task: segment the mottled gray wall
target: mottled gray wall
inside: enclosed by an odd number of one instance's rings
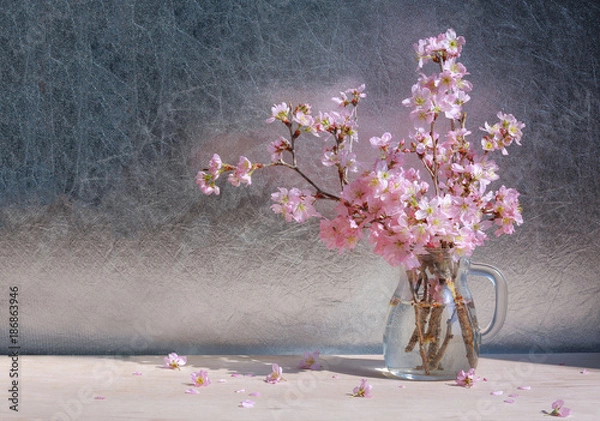
[[[200,195],[193,176],[216,151],[232,162],[242,153],[254,160],[269,160],[263,144],[278,133],[264,122],[274,101],[310,101],[323,108],[337,91],[366,82],[369,97],[361,112],[362,139],[390,130],[399,138],[408,134],[408,112],[401,104],[416,79],[412,43],[453,27],[468,40],[462,55],[475,87],[467,110],[473,131],[501,110],[512,113],[527,123],[523,146],[498,159],[504,183],[520,189],[525,223],[515,235],[495,240],[474,255],[476,260],[494,264],[504,272],[510,287],[509,313],[504,330],[485,349],[489,351],[591,350],[600,348],[599,263],[600,238],[599,7],[595,1],[488,1],[332,0],[3,1],[0,10],[0,312],[7,314],[8,286],[19,286],[22,352],[34,353],[160,353],[299,352],[313,348],[326,352],[379,352],[387,302],[397,282],[399,270],[389,268],[364,247],[346,256],[327,251],[317,238],[318,224],[288,225],[267,209],[280,172],[255,176],[252,188],[224,188],[220,198]],[[489,316],[489,287],[474,285],[480,318]],[[7,347],[7,334],[0,335],[0,348]]]

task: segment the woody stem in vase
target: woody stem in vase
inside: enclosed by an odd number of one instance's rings
[[[454,336],[452,332],[452,319],[457,318],[459,323],[465,348],[466,357],[470,367],[476,367],[477,359],[475,352],[475,334],[473,330],[473,322],[464,299],[457,291],[454,280],[457,275],[458,264],[449,258],[441,251],[421,258],[421,267],[407,271],[408,280],[412,294],[412,303],[415,315],[415,328],[405,348],[405,352],[412,352],[417,344],[422,364],[416,368],[422,370],[428,375],[434,370],[443,370],[442,361],[447,348]],[[454,310],[447,320],[442,319],[447,305],[440,293],[445,288],[451,293]],[[443,325],[446,327],[444,337],[442,341]]]

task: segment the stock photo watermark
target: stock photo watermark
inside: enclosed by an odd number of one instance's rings
[[[10,382],[8,390],[8,407],[10,411],[19,412],[20,396],[20,360],[19,362],[20,348],[19,321],[19,288],[16,286],[11,286],[8,293],[9,297],[8,302],[8,340],[7,355],[10,360],[8,376]]]

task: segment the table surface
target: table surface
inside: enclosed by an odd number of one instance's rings
[[[484,355],[480,360],[477,373],[482,379],[471,388],[457,387],[454,381],[423,382],[393,379],[385,371],[382,357],[378,355],[325,355],[320,357],[322,370],[298,370],[301,356],[188,356],[188,363],[179,370],[163,368],[163,356],[20,356],[14,360],[4,357],[0,363],[2,399],[0,414],[1,420],[213,420],[397,420],[496,420],[525,421],[549,419],[546,414],[555,400],[562,399],[573,412],[569,419],[600,421],[600,354],[585,354],[513,355]],[[197,388],[198,394],[185,393],[192,388],[191,373],[206,369],[211,381],[210,386]],[[352,391],[364,377],[372,387],[372,398],[351,397]],[[271,372],[272,362],[281,365],[286,381],[275,384],[265,382],[266,375]],[[239,405],[244,400],[255,401],[254,408],[244,408]],[[10,374],[17,372],[18,376],[15,392]],[[18,404],[18,413],[10,409],[12,397]]]

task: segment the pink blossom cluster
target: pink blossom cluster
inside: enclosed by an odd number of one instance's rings
[[[459,57],[462,51],[462,47],[465,43],[465,39],[461,36],[457,36],[456,32],[452,29],[448,29],[445,33],[440,34],[436,37],[431,37],[420,40],[414,46],[419,62],[419,68],[422,68],[424,64],[431,60],[436,62],[450,60]]]
[[[302,133],[310,133],[315,136],[322,137],[324,141],[323,154],[321,158],[322,165],[329,167],[335,166],[342,172],[349,170],[356,171],[356,156],[352,151],[352,141],[355,137],[357,132],[357,125],[354,111],[361,98],[365,97],[363,84],[359,88],[346,90],[340,93],[340,97],[335,97],[331,99],[340,106],[337,110],[324,113],[320,111],[317,117],[312,115],[312,107],[308,104],[300,104],[293,108],[286,103],[275,104],[271,109],[271,116],[265,121],[270,124],[278,120],[288,127],[291,136],[289,140],[282,136],[271,142],[268,146],[268,150],[271,156],[271,162],[276,165],[287,165],[284,158],[284,153],[288,151],[295,162],[295,141]],[[289,165],[294,165],[293,161]]]
[[[208,169],[198,172],[196,178],[196,182],[201,191],[207,195],[213,194],[220,195],[220,188],[216,185],[216,181],[223,172],[230,172],[228,180],[232,185],[237,187],[243,184],[250,185],[252,172],[261,165],[253,165],[245,156],[241,156],[237,165],[235,166],[223,163],[221,158],[218,154],[214,154],[209,163]]]
[[[365,171],[343,189],[340,202],[336,208],[337,218],[321,220],[321,238],[329,249],[353,249],[366,232],[374,250],[392,265],[402,264],[409,268],[419,265],[417,255],[424,253],[426,248],[433,248],[451,245],[458,255],[470,255],[477,246],[481,246],[487,238],[485,231],[495,224],[497,225],[496,235],[514,233],[514,224],[522,223],[517,191],[503,186],[496,192],[486,190],[488,185],[497,178],[495,164],[484,157],[478,158],[470,154],[451,153],[455,156],[439,156],[436,175],[432,184],[421,178],[421,172],[412,168],[406,169],[399,164],[402,153],[416,151],[414,145],[406,149],[402,142],[393,143],[387,132],[382,138],[372,138],[370,143],[381,151],[381,156],[371,171]],[[425,167],[431,169],[432,164],[425,162]],[[433,189],[437,190],[438,194],[431,194]],[[445,151],[453,150],[449,146]],[[438,144],[442,150],[445,146]]]
[[[277,192],[271,194],[272,200],[276,203],[271,206],[271,209],[277,214],[281,214],[289,223],[293,220],[300,223],[304,222],[311,217],[319,217],[319,214],[314,206],[316,199],[312,194],[310,190],[304,190],[302,191],[294,187],[289,190],[285,188],[279,187]]]
[[[500,121],[497,123],[491,126],[486,122],[485,127],[480,129],[488,133],[481,141],[483,149],[487,151],[501,150],[504,155],[508,154],[506,147],[511,145],[513,141],[519,145],[522,135],[522,128],[526,126],[521,122],[517,121],[515,117],[509,114],[508,115],[500,112],[497,115]]]
[[[490,153],[498,150],[505,154],[512,143],[520,144],[524,124],[509,114],[497,113],[498,123],[484,123],[481,147],[477,152],[469,138],[473,133],[466,128],[466,114],[462,108],[470,99],[471,83],[465,79],[469,73],[459,60],[465,40],[450,28],[445,33],[419,41],[414,47],[418,57],[418,72],[429,62],[437,63],[438,72],[427,75],[420,73],[411,95],[402,102],[410,111],[413,127],[407,140],[397,140],[389,133],[370,139],[370,145],[378,151],[376,161],[369,165],[359,161],[353,150],[353,143],[358,141],[357,105],[366,97],[364,84],[355,89],[349,89],[332,99],[338,106],[335,111],[314,113],[310,104],[291,105],[287,103],[275,104],[266,123],[279,122],[286,126],[289,137],[280,136],[268,145],[271,163],[253,164],[243,156],[237,165],[224,164],[216,153],[205,170],[199,172],[196,181],[204,194],[220,194],[215,180],[224,172],[229,172],[228,181],[235,186],[251,184],[251,174],[258,168],[282,166],[294,171],[304,179],[308,188],[280,188],[272,196],[272,210],[289,221],[304,222],[313,217],[320,218],[320,237],[328,248],[342,251],[354,248],[364,236],[373,246],[374,251],[392,265],[404,265],[408,270],[419,265],[418,256],[430,248],[452,248],[457,256],[468,256],[488,239],[486,231],[495,226],[495,235],[512,234],[515,226],[522,222],[517,190],[503,186],[495,191],[489,188],[498,178],[498,166],[490,157]],[[320,159],[323,166],[336,168],[341,190],[332,193],[324,190],[301,170],[296,153],[296,141],[302,135],[312,135],[323,139],[323,152]],[[336,202],[334,217],[327,218],[317,211],[315,204],[320,198]],[[421,161],[422,169],[404,166],[409,154]]]

